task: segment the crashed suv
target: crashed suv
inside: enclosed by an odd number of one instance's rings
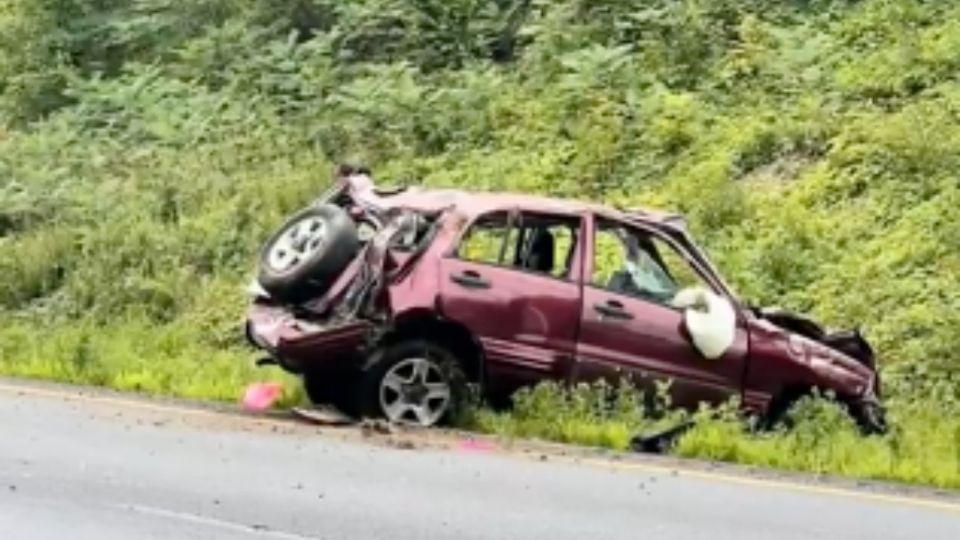
[[[879,379],[870,347],[857,331],[831,333],[808,319],[784,311],[753,308],[740,300],[689,236],[680,216],[648,210],[624,210],[586,203],[514,194],[494,194],[410,188],[379,189],[365,168],[340,167],[332,190],[289,219],[263,247],[247,323],[247,339],[267,355],[261,360],[302,376],[308,396],[315,402],[330,403],[351,414],[430,426],[451,419],[471,388],[478,388],[491,403],[504,403],[515,390],[547,380],[569,383],[627,380],[649,393],[666,380],[671,403],[689,409],[738,398],[746,412],[774,421],[800,397],[814,390],[834,394],[866,432],[884,431]]]

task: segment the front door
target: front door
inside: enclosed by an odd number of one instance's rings
[[[504,396],[519,387],[545,379],[566,377],[574,358],[580,314],[579,268],[573,268],[580,235],[580,219],[572,216],[549,216],[503,212],[497,212],[480,217],[470,226],[454,253],[442,262],[441,307],[444,316],[465,325],[480,341],[485,354],[488,390]]]
[[[739,394],[744,372],[747,350],[747,333],[739,327],[733,345],[719,359],[706,359],[694,347],[685,332],[683,310],[671,306],[670,302],[679,290],[692,286],[709,287],[694,263],[667,237],[616,220],[596,219],[591,254],[585,282],[575,379],[588,382],[602,378],[611,381],[626,377],[649,393],[654,391],[657,382],[668,383],[672,405],[693,409],[701,402],[717,404]]]

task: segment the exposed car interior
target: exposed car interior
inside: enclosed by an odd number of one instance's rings
[[[628,228],[616,222],[601,220],[596,233],[596,241],[593,283],[613,292],[642,298],[665,304],[670,302],[685,283],[674,277],[675,266],[688,270],[681,264],[668,265],[664,260],[663,251],[672,252],[669,247],[662,246],[658,249],[657,240],[639,230]]]
[[[459,256],[469,260],[518,268],[562,278],[569,276],[572,261],[577,248],[580,223],[578,218],[526,214],[518,216],[510,216],[503,211],[477,221],[465,237],[458,250]]]

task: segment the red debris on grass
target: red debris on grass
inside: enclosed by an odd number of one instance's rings
[[[267,410],[281,397],[283,390],[282,384],[278,382],[258,382],[248,386],[245,392],[242,402],[245,409],[249,411],[260,412]]]

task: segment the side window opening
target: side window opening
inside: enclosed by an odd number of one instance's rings
[[[580,222],[578,218],[529,214],[510,216],[506,213],[496,213],[478,219],[464,237],[457,251],[458,257],[471,261],[515,268],[530,272],[539,273],[562,279],[569,277],[578,240]]]
[[[520,248],[515,259],[515,266],[531,271],[550,275],[557,278],[565,279],[569,277],[578,241],[580,222],[578,218],[529,214],[523,214],[520,221],[522,231]]]
[[[651,236],[651,247],[656,252],[659,264],[663,267],[667,274],[680,290],[692,287],[698,287],[711,288],[703,278],[696,272],[688,259],[669,243],[658,237]]]
[[[709,287],[681,253],[676,250],[671,244],[655,235],[608,220],[599,220],[595,235],[593,271],[590,282],[595,286],[615,292],[645,299],[668,305],[680,290],[695,286]]]
[[[504,260],[511,260],[513,255],[506,252],[510,245],[515,243],[515,231],[509,225],[509,217],[507,213],[503,212],[481,217],[475,222],[462,240],[457,250],[457,256],[462,259],[476,262],[499,265]],[[514,240],[510,241],[511,236]]]

